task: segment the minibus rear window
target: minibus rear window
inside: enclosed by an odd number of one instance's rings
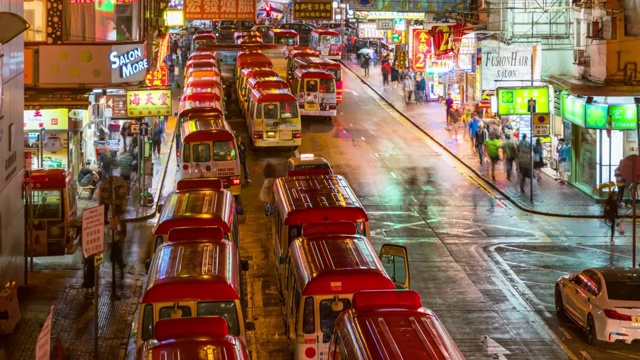
[[[330,340],[331,332],[334,323],[340,313],[345,310],[351,308],[351,304],[349,299],[338,299],[343,305],[343,309],[340,311],[333,311],[332,306],[334,299],[328,299],[320,302],[320,307],[319,305],[320,312],[321,330],[323,333],[323,343],[328,343]]]
[[[314,313],[314,299],[311,297],[306,297],[305,299],[303,313],[303,323],[302,330],[303,328],[303,333],[308,334],[312,334],[315,332]]]
[[[186,318],[192,316],[191,309],[189,306],[178,306],[177,308],[178,312],[176,313],[173,312],[175,308],[174,306],[168,306],[166,307],[162,307],[159,312],[159,319],[167,319],[179,317]]]
[[[236,336],[240,336],[240,326],[235,301],[220,301],[216,302],[210,301],[212,302],[198,302],[197,307],[197,317],[216,316],[220,316],[226,319],[229,333]]]

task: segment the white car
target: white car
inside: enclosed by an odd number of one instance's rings
[[[634,342],[640,342],[640,269],[636,268],[614,267],[587,268],[577,274],[566,275],[559,278],[555,287],[555,306],[558,317],[566,316],[585,329],[587,344],[596,345],[598,341],[614,342],[621,341],[630,344]]]

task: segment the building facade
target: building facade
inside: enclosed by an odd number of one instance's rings
[[[8,280],[23,282],[24,256],[24,208],[22,194],[23,175],[24,171],[23,146],[21,139],[23,124],[23,57],[23,35],[19,35],[5,44],[0,44],[0,157],[0,284],[4,285]],[[7,12],[23,16],[23,0],[2,0],[0,4],[0,13]]]

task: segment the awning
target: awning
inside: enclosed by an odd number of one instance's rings
[[[89,98],[89,94],[92,90],[84,89],[24,89],[24,110],[45,109],[57,108],[78,109],[88,109],[90,103]]]

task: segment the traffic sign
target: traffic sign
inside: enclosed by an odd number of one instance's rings
[[[534,99],[529,99],[528,104],[528,108],[530,113],[535,113],[536,111],[536,100]]]
[[[550,136],[550,125],[542,125],[536,124],[534,123],[533,131],[533,135],[537,137],[546,137]]]
[[[104,251],[104,211],[105,205],[99,205],[83,210],[82,215],[82,244],[83,254],[85,258]]]
[[[141,122],[140,125],[139,132],[141,136],[148,136],[149,128],[149,124],[146,122]]]
[[[35,356],[36,360],[50,360],[51,344],[51,332],[52,316],[54,309],[53,304],[50,308],[49,313],[41,329],[37,339],[36,348],[36,354]]]

